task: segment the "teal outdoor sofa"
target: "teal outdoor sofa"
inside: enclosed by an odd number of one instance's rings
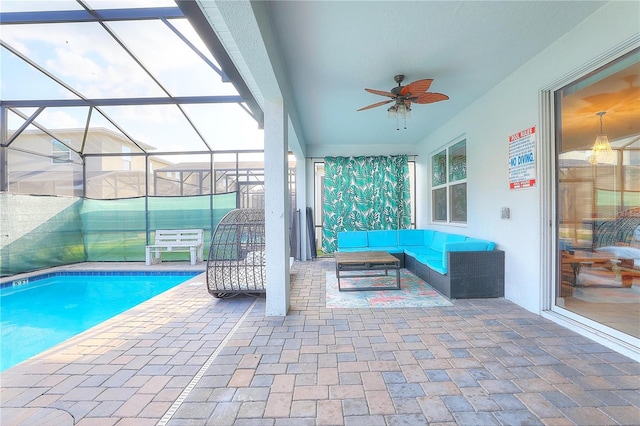
[[[401,265],[428,283],[442,294],[450,299],[504,297],[504,251],[496,249],[494,242],[444,232],[425,229],[349,231],[338,232],[338,251],[343,252],[368,251],[385,251],[400,259]]]

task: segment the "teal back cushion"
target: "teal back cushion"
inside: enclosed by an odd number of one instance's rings
[[[436,231],[430,230],[424,230],[424,240],[423,245],[428,246],[426,247],[431,247],[432,242]]]
[[[452,234],[441,232],[435,232],[432,243],[431,243],[430,247],[434,250],[438,251],[443,252],[444,250],[445,243],[450,242],[461,242],[466,240],[466,236],[456,234]]]
[[[424,230],[418,229],[405,229],[401,230],[398,230],[398,244],[401,246],[419,246],[424,244]]]
[[[484,250],[489,251],[493,251],[495,248],[495,242],[493,242],[486,240],[472,238],[468,238],[464,241],[468,242],[472,242],[476,243],[485,244],[486,246],[485,248],[473,249],[469,251],[482,251]]]
[[[374,230],[372,231],[368,231],[368,235],[367,235],[369,247],[384,247],[397,246],[397,230]]]
[[[338,232],[338,248],[351,248],[368,247],[367,231],[345,231],[343,232]]]
[[[448,234],[441,232],[434,232],[433,238],[430,244],[429,245],[431,249],[441,252],[445,251],[444,250],[444,243],[447,241],[446,238]]]

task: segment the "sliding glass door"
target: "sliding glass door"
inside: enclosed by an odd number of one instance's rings
[[[556,142],[556,218],[558,231],[556,253],[558,275],[555,302],[557,306],[610,329],[636,338],[640,338],[640,50],[636,50],[555,92]]]

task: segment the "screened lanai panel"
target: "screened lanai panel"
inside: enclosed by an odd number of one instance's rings
[[[146,195],[145,191],[146,179],[145,156],[92,156],[86,158],[86,182],[86,197],[94,199],[111,199],[137,197]]]
[[[25,131],[16,138],[7,150],[7,179],[10,192],[24,194],[72,196],[81,194],[82,188],[82,162],[77,154],[55,138],[33,126],[29,126]]]
[[[149,146],[140,142],[130,139],[122,133],[116,128],[111,129],[103,127],[91,126],[87,131],[83,149],[83,154],[121,154],[126,155],[130,154],[143,153]],[[84,133],[84,129],[77,129],[80,131]]]
[[[95,9],[108,9],[127,8],[166,7],[175,7],[176,5],[175,0],[85,0],[86,4]]]
[[[149,233],[149,241],[153,241],[154,229],[204,229],[204,250],[206,258],[210,246],[207,242],[211,240],[212,231],[226,214],[236,208],[236,193],[231,193],[212,195],[184,197],[150,197],[148,201]],[[184,254],[163,253],[163,260],[184,259]]]
[[[152,197],[148,199],[149,219],[149,228],[151,231],[159,229],[205,229],[210,230],[212,217],[211,212],[212,197],[208,195],[203,196],[183,197]]]
[[[40,128],[44,128],[47,132],[65,143],[69,148],[78,153],[82,152],[83,140],[83,129],[86,124],[89,108],[88,106],[85,107],[47,107],[34,119],[34,125],[38,125]]]
[[[91,98],[121,98],[163,96],[164,92],[98,23],[90,22],[86,23],[70,23],[11,25],[2,25],[2,39],[19,51],[85,96]]]
[[[240,165],[236,164],[237,158],[237,153],[216,153],[213,155],[214,167],[213,171],[214,177],[214,193],[224,193],[234,191],[237,189],[237,172],[239,169]]]
[[[149,194],[156,196],[185,196],[211,194],[211,154],[206,154],[194,155],[196,154],[180,155],[177,154],[173,155],[150,156],[149,179]]]
[[[5,276],[62,265],[85,261],[85,255],[79,211],[82,201],[75,197],[49,197],[4,193],[0,193],[0,199],[2,222],[3,245],[0,251],[0,275]]]
[[[79,99],[76,95],[57,83],[46,75],[11,52],[4,47],[0,47],[0,74],[2,77],[0,80],[0,92],[3,99],[19,100],[52,99]],[[6,26],[2,26],[2,32],[3,40]]]
[[[77,10],[81,10],[82,8],[78,2],[74,0],[59,0],[55,1],[2,1],[2,12],[25,12],[48,11]]]
[[[145,198],[131,198],[133,199],[109,200],[93,200],[89,199],[83,200],[80,212],[81,217],[84,243],[87,261],[139,261],[144,259],[144,248],[146,244],[146,215]]]
[[[237,178],[238,181],[239,203],[240,208],[260,209],[264,209],[265,201],[264,170],[264,153],[250,153],[242,152],[238,154],[238,163],[244,167],[239,172]]]
[[[102,114],[100,110],[94,108],[91,111],[91,115],[89,119],[89,124],[82,153],[87,154],[91,154],[120,153],[124,154],[133,153],[141,153],[145,152],[148,146],[141,142],[132,140],[126,135],[121,130]]]
[[[31,118],[36,112],[37,108],[13,108],[11,109],[6,109],[7,113],[8,137],[11,138],[18,129],[23,126],[26,120]],[[0,83],[2,81],[0,78]]]
[[[172,152],[209,151],[209,149],[201,138],[185,118],[176,105],[131,105],[129,106],[110,106],[102,108],[104,112],[118,123],[134,139],[148,145],[147,152]]]
[[[222,69],[221,68],[218,62],[211,53],[208,48],[197,33],[191,24],[188,19],[167,19],[168,23],[180,32],[198,51],[218,69]],[[231,85],[234,93],[236,93],[235,88],[228,82],[224,84]],[[173,0],[171,0],[172,4]]]
[[[147,21],[111,22],[107,24],[120,38],[127,41],[127,46],[167,91],[173,96],[239,95],[231,83],[223,83],[221,77],[214,68],[210,66],[175,33],[170,26],[172,21],[168,25],[161,21]]]
[[[9,164],[7,176],[9,193],[18,194],[69,196],[80,195],[82,190],[82,167],[74,163],[54,164],[50,156],[43,156],[29,152],[13,149],[8,149],[7,154]],[[34,171],[28,165],[42,164],[42,167]]]
[[[193,104],[182,106],[213,150],[262,150],[264,146],[264,132],[258,128],[256,121],[239,105],[235,104]]]

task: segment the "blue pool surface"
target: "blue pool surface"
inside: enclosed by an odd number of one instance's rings
[[[88,272],[64,272],[29,278],[28,283],[14,282],[9,286],[0,289],[0,307],[1,371],[19,363],[155,296],[195,276],[196,272],[179,272],[148,273]]]

